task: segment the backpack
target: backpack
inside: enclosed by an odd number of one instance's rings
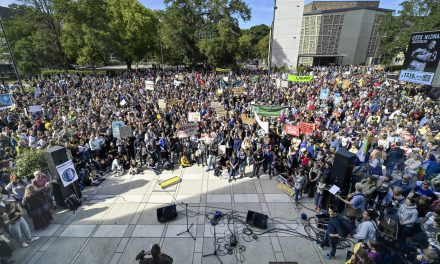
[[[65,200],[66,207],[70,210],[76,212],[77,208],[81,205],[81,202],[74,193],[67,198]]]

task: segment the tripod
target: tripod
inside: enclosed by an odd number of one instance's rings
[[[188,205],[186,202],[185,206],[186,204],[186,224],[187,228],[186,230],[182,232],[177,234],[177,236],[179,236],[185,233],[189,233],[191,237],[195,240],[197,239],[191,234],[190,230],[193,225],[193,224],[192,222],[190,226],[188,222],[189,221],[188,218],[189,217],[188,214]]]
[[[214,252],[210,254],[203,255],[202,257],[215,256],[216,256],[220,263],[223,264],[223,263],[220,258],[217,252],[216,241],[217,243],[216,234],[216,227],[217,223],[214,222],[213,224],[214,228]]]

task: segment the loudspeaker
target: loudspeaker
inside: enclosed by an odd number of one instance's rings
[[[77,195],[79,199],[82,197],[82,193],[81,193],[78,181],[75,181],[71,184],[66,187],[64,187],[62,183],[59,179],[58,181],[53,181],[52,184],[52,190],[54,198],[56,205],[62,207],[66,207],[65,203],[65,199],[72,195],[73,194]]]
[[[157,209],[157,218],[159,222],[165,222],[170,221],[176,218],[177,216],[176,205],[171,205],[169,206],[168,206],[160,208]]]
[[[356,155],[342,148],[340,148],[335,154],[333,166],[331,172],[331,184],[338,186],[341,190],[341,195],[345,195],[348,194],[350,187],[350,181],[352,177],[352,173],[355,165]]]
[[[49,171],[51,175],[53,180],[59,179],[59,176],[56,167],[57,166],[69,160],[69,156],[67,151],[66,148],[59,146],[55,146],[50,148],[45,151],[45,155],[46,161],[48,165]]]
[[[246,221],[247,224],[264,229],[268,228],[267,227],[267,222],[268,216],[264,214],[248,210]]]

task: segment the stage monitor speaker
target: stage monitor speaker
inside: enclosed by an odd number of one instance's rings
[[[159,222],[167,222],[172,220],[176,218],[177,216],[177,214],[176,205],[172,205],[168,206],[160,208],[157,209],[157,218]]]
[[[264,214],[248,210],[246,221],[247,224],[264,229],[268,228],[267,227],[267,222],[268,216]]]
[[[341,195],[347,195],[350,190],[350,182],[352,177],[352,173],[355,165],[356,155],[342,148],[340,148],[335,154],[334,161],[331,172],[331,184],[338,186],[341,190]]]
[[[59,177],[56,167],[57,166],[69,160],[69,156],[67,151],[66,148],[59,146],[55,146],[50,148],[45,151],[45,155],[46,161],[48,165],[49,171],[53,179],[54,180],[60,179],[59,178]]]
[[[65,199],[72,195],[73,194],[77,195],[79,199],[82,197],[82,193],[81,193],[78,181],[75,181],[71,184],[66,187],[64,187],[62,183],[59,179],[58,181],[53,181],[52,184],[52,190],[55,201],[57,206],[62,207],[66,207],[65,203]]]

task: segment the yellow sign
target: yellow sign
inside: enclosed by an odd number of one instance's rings
[[[245,114],[241,114],[241,118],[244,124],[251,125],[253,125],[255,123],[255,119],[253,118],[248,118]]]
[[[279,183],[277,186],[277,188],[286,193],[292,197],[293,197],[295,193],[292,187],[288,186],[288,185],[283,183]]]
[[[242,87],[238,87],[240,88],[232,88],[232,93],[233,91],[234,95],[240,95],[244,93],[244,88]]]
[[[342,88],[345,89],[349,88],[350,84],[350,80],[344,80],[342,84]]]

